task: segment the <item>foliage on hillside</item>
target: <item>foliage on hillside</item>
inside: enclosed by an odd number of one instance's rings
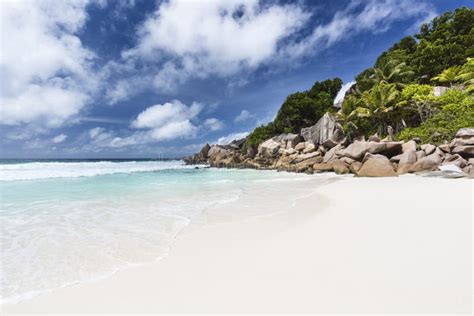
[[[439,144],[452,139],[458,129],[465,127],[474,127],[474,98],[457,90],[451,90],[438,99],[438,104],[439,110],[433,115],[416,127],[407,128],[400,132],[398,138],[401,140],[409,140],[415,138],[420,138],[423,143],[432,143]]]
[[[335,114],[349,138],[363,135],[368,136],[374,133],[384,136],[390,126],[399,139],[405,140],[417,137],[426,142],[441,142],[452,138],[457,129],[464,127],[474,127],[474,9],[461,8],[452,12],[448,12],[423,25],[417,35],[404,38],[378,57],[373,67],[365,70],[356,77],[356,83],[346,95],[342,108]],[[274,121],[266,125],[258,127],[248,137],[248,145],[255,147],[264,140],[283,132],[299,133],[302,127],[311,126],[328,111],[333,111],[333,101],[342,84],[341,80],[337,78],[315,83],[310,90],[289,95],[281,107]],[[447,93],[440,97],[434,97],[433,86],[443,86],[451,88]]]
[[[289,95],[281,107],[274,121],[268,124],[257,127],[249,136],[247,141],[248,145],[255,147],[263,141],[275,135],[282,133],[299,133],[301,128],[313,125],[328,111],[332,110],[333,101],[342,86],[342,80],[336,77],[335,79],[327,80],[320,82],[316,82],[311,89],[303,92],[299,92]]]

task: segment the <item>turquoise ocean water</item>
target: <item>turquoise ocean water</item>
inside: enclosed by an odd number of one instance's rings
[[[0,293],[2,303],[14,303],[48,291],[82,282],[97,280],[127,267],[153,262],[167,255],[170,246],[177,234],[187,226],[200,218],[208,209],[221,205],[224,212],[228,203],[241,203],[256,216],[271,211],[252,207],[257,202],[251,201],[246,204],[240,200],[251,192],[257,198],[282,198],[281,187],[287,187],[288,192],[293,188],[302,194],[308,176],[268,171],[240,170],[230,170],[184,166],[182,161],[144,161],[3,161],[0,165],[0,196],[1,246]]]

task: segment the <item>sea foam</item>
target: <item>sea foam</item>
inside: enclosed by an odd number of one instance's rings
[[[15,303],[58,288],[99,279],[129,267],[153,262],[167,255],[170,245],[178,234],[190,224],[201,225],[211,218],[219,219],[260,215],[274,211],[268,208],[267,198],[278,199],[279,203],[286,203],[311,189],[308,176],[267,171],[208,169],[183,166],[181,161],[145,162],[85,162],[81,163],[43,162],[2,165],[0,186],[1,200],[0,214],[2,253],[0,265],[0,303]]]
[[[38,179],[59,178],[82,177],[121,173],[125,173],[155,171],[172,169],[195,168],[192,166],[185,166],[181,160],[171,160],[169,161],[136,161],[114,162],[109,161],[87,162],[35,162],[12,164],[0,164],[0,181],[31,180]]]

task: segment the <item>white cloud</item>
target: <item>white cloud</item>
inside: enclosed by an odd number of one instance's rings
[[[2,78],[9,78],[2,81],[0,103],[0,124],[14,125],[27,124],[37,124],[48,128],[57,127],[63,124],[70,118],[78,114],[89,101],[89,93],[95,83],[90,73],[89,64],[94,57],[92,53],[83,47],[79,38],[75,35],[84,24],[87,18],[86,9],[89,1],[60,1],[47,0],[43,1],[0,1],[1,39],[0,66]]]
[[[55,136],[52,140],[52,142],[57,144],[60,143],[61,143],[66,140],[67,136],[68,135],[62,134]]]
[[[196,117],[202,111],[202,105],[195,102],[189,107],[178,100],[173,100],[173,101],[163,104],[154,105],[147,108],[137,116],[137,117],[132,123],[132,127],[139,128],[153,128],[162,126],[172,120],[178,121],[182,121]]]
[[[99,136],[104,134],[105,130],[105,128],[100,127],[97,127],[90,129],[88,132],[90,138],[93,139],[97,139]]]
[[[196,119],[198,114],[202,111],[203,107],[201,104],[195,102],[189,107],[178,100],[174,100],[174,101],[163,104],[152,105],[139,114],[135,120],[133,121],[131,126],[138,129],[148,129],[152,138],[157,141],[173,139],[194,137],[198,131],[198,127],[193,124],[192,120]]]
[[[167,2],[162,2],[157,10],[144,22],[139,31],[139,38],[137,46],[123,53],[123,58],[137,58],[147,61],[164,61],[161,68],[155,76],[154,84],[162,92],[174,91],[178,85],[184,82],[191,77],[203,78],[212,75],[227,77],[246,69],[253,69],[269,61],[276,55],[280,42],[302,28],[311,15],[295,4],[287,5],[271,4],[263,6],[256,0],[237,0],[197,2],[178,0],[172,0]]]
[[[102,127],[97,127],[90,129],[87,133],[91,141],[83,148],[87,151],[94,151],[99,148],[119,148],[136,145],[145,144],[151,141],[150,136],[145,133],[141,132],[132,133],[130,136],[124,137],[117,136],[115,132],[109,131]]]
[[[249,111],[244,109],[244,110],[241,111],[239,115],[235,117],[234,122],[239,123],[239,122],[243,122],[250,119],[255,117],[255,115],[251,114]]]
[[[418,22],[434,15],[433,5],[425,1],[418,1],[415,6],[411,0],[352,0],[346,8],[337,12],[329,22],[318,23],[311,19],[314,12],[309,12],[306,7],[299,2],[284,5],[277,2],[263,4],[257,0],[237,0],[197,2],[182,0],[161,1],[155,12],[146,19],[138,30],[136,46],[121,53],[123,63],[145,72],[153,79],[146,79],[160,94],[175,94],[178,88],[190,79],[200,79],[212,76],[228,79],[230,88],[248,83],[245,75],[264,65],[297,64],[298,59],[313,55],[319,51],[362,32],[381,33],[390,28],[395,22],[408,19],[414,19]],[[127,88],[125,83],[120,82],[112,86],[113,103],[127,98],[138,89]],[[306,28],[312,29],[308,35],[303,35],[300,31]]]
[[[209,118],[204,121],[204,127],[209,129],[212,131],[216,131],[221,130],[224,126],[223,122],[216,118]]]
[[[221,145],[226,145],[235,140],[241,139],[246,137],[251,133],[247,132],[242,132],[238,133],[232,133],[222,137],[218,138],[214,143]]]
[[[351,81],[343,85],[337,94],[334,100],[334,104],[336,104],[344,100],[344,97],[346,93],[356,82],[355,81]]]
[[[408,19],[417,19],[417,23],[435,15],[435,11],[433,7],[429,2],[419,1],[414,6],[413,1],[409,0],[352,0],[346,9],[336,13],[329,23],[317,25],[309,36],[300,41],[287,46],[282,51],[282,58],[292,58],[312,54],[318,50],[326,48],[336,43],[350,38],[363,32],[369,32],[375,34],[387,31],[395,22]]]

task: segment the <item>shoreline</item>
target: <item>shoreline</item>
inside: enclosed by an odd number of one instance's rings
[[[207,313],[216,312],[268,312],[272,313],[311,312],[414,312],[469,313],[472,299],[471,277],[472,255],[472,181],[464,179],[454,180],[408,176],[393,178],[369,178],[337,177],[328,175],[320,178],[337,180],[314,188],[311,194],[296,201],[294,206],[281,208],[268,197],[265,206],[277,211],[262,217],[248,217],[244,220],[231,217],[226,219],[218,210],[207,212],[207,225],[192,225],[177,236],[168,256],[158,262],[120,271],[109,277],[96,282],[84,283],[54,291],[14,305],[1,305],[4,314],[43,312],[75,313],[104,312],[112,313],[163,312]],[[244,202],[240,201],[233,206],[237,212]]]

